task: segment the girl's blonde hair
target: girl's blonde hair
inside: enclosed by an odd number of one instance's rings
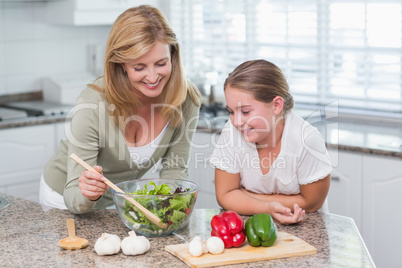
[[[269,61],[263,60],[250,60],[252,61],[247,61],[236,67],[232,73],[230,73],[224,84],[224,91],[228,87],[236,88],[251,93],[256,100],[266,103],[271,103],[276,96],[282,97],[284,101],[283,112],[291,110],[295,104],[292,96],[289,91],[289,87],[284,74],[279,67]]]
[[[183,69],[178,41],[167,20],[159,10],[148,5],[143,5],[126,10],[118,17],[112,27],[107,42],[105,55],[104,74],[105,88],[100,88],[92,83],[90,86],[104,93],[105,97],[110,103],[115,105],[115,109],[110,110],[111,115],[115,117],[115,123],[119,122],[119,118],[122,116],[126,118],[132,115],[134,110],[141,105],[133,95],[129,80],[122,67],[122,63],[126,63],[135,60],[148,52],[158,41],[169,45],[170,49],[172,70],[170,76],[160,97],[163,105],[162,111],[162,115],[166,120],[170,120],[170,125],[175,126],[179,126],[182,119],[182,105],[185,100],[188,93],[195,104],[200,107],[200,94],[196,87],[186,80]]]

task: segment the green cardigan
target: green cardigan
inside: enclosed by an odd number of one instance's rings
[[[186,179],[188,175],[188,163],[191,141],[198,122],[199,109],[188,96],[182,106],[183,118],[181,126],[176,128],[168,126],[158,147],[149,161],[139,167],[133,162],[120,129],[110,120],[109,109],[111,107],[98,91],[88,87],[82,92],[77,101],[71,123],[71,132],[67,140],[62,140],[55,154],[46,165],[43,175],[46,182],[52,189],[64,196],[64,200],[67,207],[71,212],[78,214],[89,212],[92,208],[105,208],[113,204],[113,198],[110,190],[101,198],[97,201],[90,201],[80,193],[78,178],[84,169],[68,156],[73,152],[91,166],[100,165],[103,169],[103,175],[115,184],[121,182],[140,178],[161,159],[162,168],[160,172],[160,178]]]

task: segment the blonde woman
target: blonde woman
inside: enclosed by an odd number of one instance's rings
[[[277,220],[285,225],[299,222],[305,219],[305,212],[313,212],[323,208],[330,185],[330,175],[332,168],[324,140],[317,129],[291,111],[294,103],[285,76],[277,66],[267,60],[252,60],[239,65],[227,78],[224,85],[225,96],[227,108],[230,114],[230,119],[224,128],[211,158],[211,162],[215,167],[215,180],[216,194],[218,202],[223,208],[233,210],[241,214],[250,215],[261,213],[269,213]]]
[[[165,18],[158,9],[145,5],[126,10],[119,16],[112,27],[106,47],[104,75],[88,86],[80,95],[75,106],[71,124],[71,132],[69,138],[61,143],[56,153],[44,169],[40,191],[40,201],[44,206],[70,210],[74,213],[85,213],[94,208],[105,208],[113,204],[111,193],[103,181],[105,177],[115,183],[140,178],[161,159],[162,166],[160,178],[186,178],[191,138],[197,123],[200,103],[198,91],[184,76],[179,47],[176,37]],[[101,173],[86,171],[68,156],[73,152],[95,168]]]

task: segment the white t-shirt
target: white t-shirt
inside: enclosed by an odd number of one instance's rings
[[[267,174],[263,175],[260,166],[260,162],[255,143],[248,143],[244,140],[243,136],[232,124],[229,120],[225,125],[223,129],[219,140],[210,159],[210,163],[216,167],[229,173],[237,174],[240,173],[241,181],[241,186],[250,191],[255,193],[268,194],[286,194],[288,195],[300,193],[300,185],[305,185],[324,178],[332,171],[330,160],[323,137],[316,128],[312,126],[305,120],[289,111],[286,115],[286,119],[281,142],[281,151]]]
[[[164,128],[158,136],[152,141],[150,143],[143,146],[137,147],[133,147],[127,146],[128,149],[130,153],[132,159],[134,163],[138,166],[142,165],[151,159],[152,156],[158,146],[164,135],[169,124],[169,121],[165,126]]]

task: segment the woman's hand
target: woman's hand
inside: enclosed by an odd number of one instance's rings
[[[292,213],[290,208],[283,206],[281,203],[273,201],[269,204],[270,210],[269,214],[277,220],[282,224],[287,225],[300,222],[304,220],[306,218],[305,211],[306,210],[301,209],[298,204],[294,203],[294,212]]]
[[[94,169],[98,171],[98,173],[97,173],[90,171],[84,170],[79,178],[79,187],[81,191],[82,194],[87,198],[92,201],[96,201],[98,199],[108,190],[108,186],[104,183],[104,178],[102,174],[102,167],[100,166],[94,166]]]

